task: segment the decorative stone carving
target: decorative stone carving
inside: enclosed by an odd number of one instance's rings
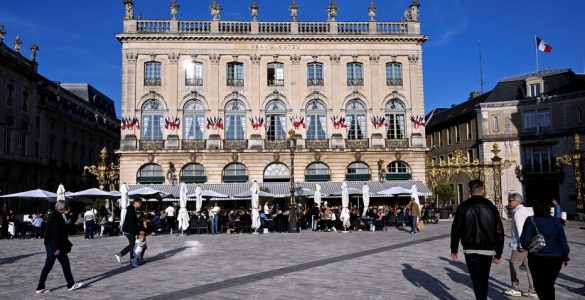
[[[249,8],[251,12],[253,21],[257,21],[257,18],[258,12],[260,8],[257,4],[257,1],[255,0],[253,0],[253,2],[250,6]]]
[[[224,101],[227,101],[233,99],[240,99],[246,101],[247,99],[243,94],[237,91],[232,91],[234,92],[230,93],[224,97]]]
[[[198,92],[196,91],[191,91],[183,97],[182,102],[185,102],[192,99],[202,100],[204,101],[206,100],[204,96]]]
[[[328,149],[329,147],[329,141],[328,139],[325,139],[321,140],[305,140],[305,147],[308,149]]]
[[[404,16],[407,21],[412,22],[419,22],[419,11],[420,3],[417,1],[412,1],[409,7],[409,9],[405,10]]]
[[[135,53],[131,52],[127,52],[125,55],[127,62],[131,63],[135,63],[137,61],[138,55]]]
[[[31,52],[31,59],[32,61],[36,61],[36,57],[38,50],[39,52],[39,47],[37,45],[32,44],[29,48]]]
[[[326,95],[325,95],[319,91],[314,91],[307,95],[307,96],[305,99],[305,101],[309,101],[313,99],[317,99],[321,100],[326,101],[327,99]]]
[[[357,62],[358,58],[358,56],[356,55],[352,55],[352,58],[354,62]]]
[[[134,7],[133,0],[124,0],[125,10],[125,20],[133,20],[134,18]]]
[[[154,61],[156,58],[157,54],[153,53],[151,53],[150,56],[152,61]]]
[[[291,63],[295,65],[298,65],[299,64],[301,60],[301,56],[297,55],[298,54],[294,54],[290,56]]]
[[[3,42],[5,38],[6,34],[6,32],[4,28],[4,25],[0,25],[0,42]]]
[[[218,3],[217,4],[217,0],[214,0],[212,5],[209,7],[213,22],[214,21],[219,21],[220,19],[220,13],[222,9]]]
[[[144,101],[152,99],[159,100],[160,102],[164,102],[164,99],[162,95],[154,91],[149,91],[148,93],[144,94],[141,98],[140,102],[144,102]]]
[[[265,101],[267,101],[275,99],[285,100],[287,99],[285,95],[276,90],[275,90],[271,92],[265,97]]]
[[[218,54],[217,54],[214,53],[209,55],[209,60],[210,58],[211,63],[216,64],[218,64],[221,56]]]
[[[286,140],[265,140],[264,147],[267,150],[286,150],[287,148],[287,144]]]
[[[243,150],[247,149],[248,141],[246,140],[224,140],[224,149],[227,150]]]
[[[232,153],[232,162],[238,162],[239,158],[239,154],[237,153]]]
[[[353,99],[357,99],[366,100],[366,96],[360,92],[358,91],[353,91],[353,92],[349,94],[349,95],[345,97],[345,101],[348,101]]]
[[[256,65],[260,64],[261,58],[261,56],[257,54],[253,54],[255,55],[250,56],[250,61],[253,62],[251,63]]]
[[[296,0],[292,0],[291,6],[289,6],[289,8],[291,16],[291,20],[294,22],[296,22],[297,21],[299,6],[296,5]]]
[[[169,53],[168,56],[170,62],[173,63],[177,63],[179,59],[180,55],[176,53]]]
[[[357,151],[354,153],[354,157],[356,161],[361,161],[362,158],[361,153],[362,152]]]
[[[155,159],[155,157],[153,153],[148,153],[147,155],[147,159],[149,163],[153,163]]]
[[[315,151],[314,156],[315,161],[321,161],[321,154],[320,152],[316,152]]]
[[[368,15],[370,19],[371,22],[375,21],[375,19],[377,8],[374,2],[374,0],[371,0],[370,3],[370,5],[368,9]]]
[[[190,162],[192,163],[196,163],[197,161],[197,157],[198,159],[197,153],[193,152],[191,153],[190,154]]]
[[[385,144],[386,148],[408,148],[408,139],[387,139]]]
[[[331,62],[335,64],[339,64],[340,62],[340,55],[335,54],[331,54],[333,55],[330,55],[330,58]]]
[[[280,154],[277,152],[273,154],[273,161],[274,163],[278,163],[280,160]]]
[[[409,54],[408,59],[411,64],[418,64],[419,58],[419,56],[415,54],[411,55],[410,56]]]
[[[206,148],[206,141],[204,140],[183,140],[182,143],[182,149],[185,150],[202,150]]]
[[[396,62],[397,58],[397,56],[396,55],[392,55],[391,58],[391,62]]]
[[[173,0],[169,7],[171,12],[172,20],[176,20],[177,19],[177,15],[180,7],[178,3],[177,4],[177,0]]]
[[[369,148],[369,139],[364,139],[352,140],[346,139],[346,148],[355,149],[365,149]]]
[[[374,64],[378,64],[380,59],[380,56],[378,55],[371,55],[369,58],[371,63]]]
[[[163,150],[164,148],[164,141],[162,140],[141,140],[140,143],[140,150],[144,150],[148,151],[155,150]]]
[[[336,5],[336,4],[335,0],[332,0],[330,5],[329,5],[327,9],[328,15],[328,21],[336,21],[337,14],[338,10],[338,8]]]
[[[17,35],[14,41],[14,49],[16,52],[20,52],[20,48],[21,50],[22,44],[23,44],[21,39],[19,35]]]

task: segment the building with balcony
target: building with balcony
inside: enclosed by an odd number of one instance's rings
[[[59,83],[46,78],[37,72],[38,63],[36,57],[39,48],[35,45],[30,45],[31,59],[26,58],[22,53],[22,42],[18,36],[14,41],[14,50],[4,43],[5,33],[0,25],[0,194],[7,194],[38,188],[54,191],[61,182],[70,190],[78,190],[93,184],[81,182],[83,166],[98,163],[100,150],[105,147],[111,152],[119,148],[120,137],[114,102],[105,95],[87,83],[77,84]]]
[[[362,22],[342,22],[336,20],[337,8],[334,0],[329,7],[327,20],[322,22],[299,22],[299,7],[293,2],[290,7],[291,21],[257,22],[258,6],[253,3],[251,21],[225,21],[221,19],[218,0],[210,7],[212,20],[179,20],[179,4],[173,0],[170,20],[134,19],[134,1],[127,0],[123,32],[116,35],[122,46],[122,114],[132,125],[123,129],[120,147],[120,182],[139,184],[169,184],[173,178],[187,183],[288,182],[291,176],[289,151],[287,143],[289,129],[294,129],[297,142],[294,167],[295,181],[306,182],[329,181],[377,181],[380,173],[388,180],[404,180],[425,181],[425,127],[415,128],[409,120],[411,116],[424,115],[422,60],[422,46],[428,38],[420,32],[419,3],[413,2],[407,9],[401,22],[384,22],[376,20],[376,6],[372,3],[362,9],[369,20]]]
[[[507,194],[511,192],[521,192],[529,204],[538,197],[559,199],[564,211],[575,214],[576,204],[575,176],[572,168],[556,165],[556,157],[573,151],[573,137],[575,133],[583,135],[583,102],[585,98],[585,75],[575,73],[568,69],[535,72],[503,79],[490,91],[483,94],[472,93],[468,100],[447,109],[436,109],[434,115],[427,126],[426,137],[430,149],[428,153],[429,161],[436,164],[448,163],[456,149],[462,150],[470,161],[489,162],[493,155],[492,151],[493,144],[497,144],[502,152],[498,155],[505,160],[514,161],[511,168],[504,170],[502,180],[503,205],[507,205]],[[449,179],[455,191],[457,202],[461,202],[469,196],[467,185],[470,179],[468,174],[460,173]]]

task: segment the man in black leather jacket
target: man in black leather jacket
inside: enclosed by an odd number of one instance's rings
[[[115,255],[116,260],[121,264],[121,259],[126,253],[130,253],[130,259],[132,259],[134,254],[133,251],[136,239],[136,235],[138,235],[140,226],[136,210],[140,208],[142,203],[142,199],[136,198],[132,204],[128,206],[125,217],[124,222],[122,225],[122,231],[127,239],[128,241],[128,245]]]
[[[485,191],[483,181],[476,179],[469,182],[469,188],[471,197],[462,203],[457,210],[454,219],[451,232],[451,258],[454,262],[458,260],[458,253],[459,241],[462,244],[466,262],[473,284],[476,299],[487,299],[489,273],[492,263],[500,264],[504,243],[504,231],[501,219],[498,211],[495,205],[489,200],[484,197]]]

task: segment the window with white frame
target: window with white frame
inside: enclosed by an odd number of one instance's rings
[[[324,84],[323,68],[323,64],[321,63],[313,62],[307,64],[307,85],[310,86],[323,86]]]
[[[282,140],[286,139],[287,135],[286,130],[286,105],[282,101],[278,100],[272,100],[267,104],[266,109],[266,139],[271,140]]]
[[[199,62],[191,61],[187,61],[184,63],[185,75],[185,85],[188,86],[202,86],[203,84],[203,64]]]
[[[450,127],[446,129],[447,140],[447,144],[450,145],[452,144],[452,140],[451,129]]]
[[[151,61],[150,62],[146,62],[144,65],[144,85],[147,86],[160,86],[161,84],[161,62]]]
[[[224,168],[224,176],[242,176],[246,175],[247,171],[247,170],[246,166],[240,163],[234,163],[230,164]]]
[[[284,64],[275,62],[268,64],[267,75],[267,85],[270,86],[283,86],[284,84]]]
[[[142,124],[141,132],[143,140],[163,140],[163,107],[159,101],[153,99],[145,102],[142,107]]]
[[[389,174],[401,174],[410,173],[410,170],[407,164],[401,161],[394,161],[387,165],[387,170]]]
[[[471,121],[470,121],[466,123],[466,128],[467,140],[471,140],[472,138],[472,126]]]
[[[542,133],[551,131],[551,124],[552,124],[550,108],[544,108],[540,109],[527,110],[523,111],[523,127],[525,133]]]
[[[499,116],[497,115],[493,115],[492,118],[493,123],[493,127],[492,127],[494,132],[498,132],[500,127],[499,124]]]
[[[183,168],[182,172],[182,176],[190,177],[197,176],[205,176],[205,169],[202,164],[192,163],[187,165]]]
[[[306,107],[306,118],[307,130],[306,132],[308,140],[323,140],[327,138],[327,110],[326,106],[324,102],[320,100],[314,99],[309,102]]]
[[[347,66],[347,85],[350,86],[362,86],[364,85],[363,74],[363,64],[361,63],[354,62],[352,63],[348,63]]]
[[[315,162],[306,167],[306,175],[328,175],[329,173],[329,168],[326,164],[319,162]]]
[[[281,163],[273,163],[266,167],[266,168],[264,172],[264,181],[273,181],[271,182],[280,181],[289,181],[290,179],[290,173],[289,168],[285,165]]]
[[[404,103],[397,99],[392,99],[385,105],[385,113],[387,128],[386,139],[404,139],[406,135],[405,132],[405,115],[406,111]]]
[[[455,141],[456,143],[460,143],[461,141],[460,130],[459,125],[455,125],[454,129],[455,137]]]
[[[347,174],[369,174],[369,169],[368,165],[362,162],[353,162],[355,163],[351,163],[347,168]]]
[[[199,100],[190,100],[185,104],[184,109],[184,140],[203,140],[205,136],[205,125],[206,127],[205,109],[203,103]]]
[[[553,154],[551,146],[532,146],[530,147],[525,147],[524,152],[525,157],[524,158],[525,164],[523,165],[524,169],[528,172],[540,173],[545,172],[550,172],[554,170],[555,163]]]
[[[350,100],[346,106],[346,122],[348,123],[347,132],[347,138],[351,140],[358,140],[367,138],[366,128],[367,124],[366,107],[364,103],[361,100],[356,99]]]
[[[243,102],[239,100],[232,100],[226,104],[225,109],[225,140],[242,140],[246,138],[246,110],[245,106]]]
[[[387,86],[400,86],[403,84],[402,73],[402,66],[400,63],[392,62],[386,64],[386,82]]]
[[[443,146],[442,131],[443,130],[439,130],[438,133],[438,137],[439,147],[442,147]]]
[[[530,96],[533,97],[537,97],[541,95],[541,84],[539,83],[535,83],[533,84],[529,84],[530,90]]]
[[[149,164],[142,167],[139,172],[139,177],[159,177],[163,176],[163,170],[161,166],[157,164]]]
[[[227,64],[227,86],[244,86],[244,67],[243,63],[236,62],[232,62]]]

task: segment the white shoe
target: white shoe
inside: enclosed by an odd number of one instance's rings
[[[121,256],[119,254],[115,254],[115,259],[116,257],[117,262],[121,264]]]
[[[82,282],[78,282],[76,283],[71,287],[67,290],[71,291],[84,287],[84,283]]]
[[[518,290],[510,289],[511,290],[507,290],[503,292],[505,295],[510,296],[518,297],[522,296],[522,292]]]
[[[45,289],[36,290],[36,294],[47,294],[51,291],[50,290],[45,288]]]
[[[533,293],[529,291],[527,292],[521,292],[521,295],[524,297],[534,298],[538,298],[538,295],[535,293]]]

